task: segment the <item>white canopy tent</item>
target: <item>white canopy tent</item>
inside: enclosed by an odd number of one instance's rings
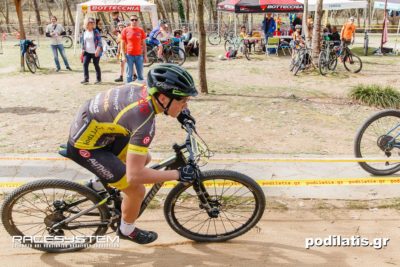
[[[118,11],[123,12],[149,12],[150,14],[153,27],[157,27],[158,21],[157,8],[155,4],[148,2],[144,0],[90,0],[90,1],[78,4],[77,5],[75,22],[76,21],[75,27],[74,44],[74,54],[76,50],[76,45],[79,33],[80,25],[80,21],[82,13],[103,12],[114,12]]]
[[[357,9],[363,9],[367,7],[367,1],[363,0],[359,1],[347,0],[324,0],[323,3],[323,10],[336,10]],[[315,11],[316,9],[316,4],[317,0],[309,0],[308,3],[308,7],[309,11]],[[304,3],[304,0],[298,0],[299,2]]]

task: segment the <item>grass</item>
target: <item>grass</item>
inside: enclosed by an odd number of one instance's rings
[[[352,89],[350,93],[350,98],[355,101],[369,106],[381,108],[400,108],[400,92],[393,87],[389,86],[359,84]]]

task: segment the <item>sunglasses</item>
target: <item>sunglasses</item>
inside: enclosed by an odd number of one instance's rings
[[[138,21],[138,19],[129,19],[132,21]]]

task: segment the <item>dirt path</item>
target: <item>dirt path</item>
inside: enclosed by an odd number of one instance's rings
[[[154,210],[146,213],[138,224],[148,229],[156,229],[159,234],[159,239],[152,245],[142,246],[121,240],[121,248],[99,249],[90,248],[81,252],[62,254],[47,254],[30,249],[11,248],[10,238],[2,229],[0,235],[0,258],[1,266],[94,266],[98,267],[107,266],[223,266],[341,266],[394,266],[400,264],[400,258],[398,251],[400,232],[398,225],[400,215],[397,211],[388,209],[371,211],[365,210],[294,210],[282,211],[274,209],[266,211],[262,220],[257,227],[245,235],[229,242],[204,244],[194,243],[183,238],[172,231],[164,220],[161,211]],[[340,235],[345,238],[355,235],[371,239],[381,237],[391,238],[387,247],[378,251],[371,247],[324,247],[305,249],[305,239],[312,237],[326,238],[330,235]]]

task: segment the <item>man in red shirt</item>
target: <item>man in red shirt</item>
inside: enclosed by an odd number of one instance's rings
[[[127,27],[122,31],[121,36],[122,60],[127,62],[127,83],[133,82],[133,65],[135,65],[139,83],[144,81],[143,74],[143,63],[147,61],[146,45],[145,38],[146,40],[146,35],[143,29],[138,26],[138,18],[135,14],[130,17],[131,25]]]

